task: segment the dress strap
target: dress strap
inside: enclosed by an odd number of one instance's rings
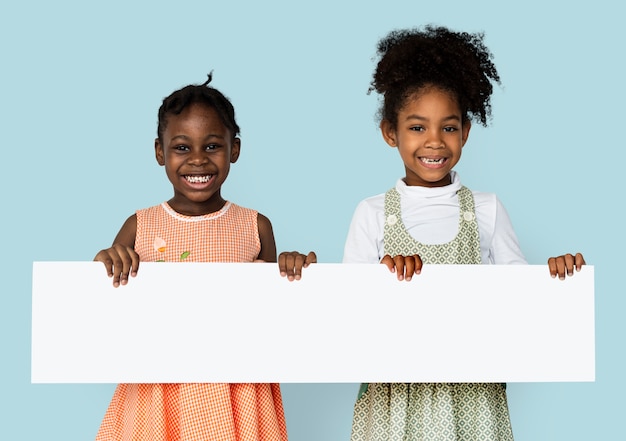
[[[447,243],[439,244],[425,244],[418,241],[411,236],[402,220],[401,195],[394,187],[385,193],[384,208],[385,223],[384,228],[384,253],[393,256],[419,254],[425,264],[481,264],[480,238],[476,219],[474,199],[471,191],[463,186],[457,192],[459,203],[459,215],[458,232],[454,239]]]

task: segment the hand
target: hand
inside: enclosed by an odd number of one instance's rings
[[[287,277],[289,281],[297,280],[301,279],[302,268],[306,268],[312,263],[317,263],[317,258],[315,252],[311,251],[306,256],[296,251],[290,252],[281,252],[278,258],[278,263],[281,277]]]
[[[94,261],[99,261],[104,263],[108,276],[113,278],[113,286],[127,285],[129,276],[136,277],[140,260],[138,254],[130,247],[116,243],[110,248],[101,251],[95,256]]]
[[[550,274],[555,279],[558,273],[559,280],[564,280],[567,272],[567,276],[573,276],[574,266],[577,272],[581,270],[582,265],[585,265],[585,261],[583,256],[580,252],[575,255],[567,254],[556,257],[552,257],[548,259],[548,263]]]
[[[399,281],[405,280],[410,281],[413,275],[420,274],[423,263],[419,255],[415,254],[416,255],[406,256],[398,255],[392,258],[390,255],[385,255],[380,263],[386,265],[392,273],[396,273]]]

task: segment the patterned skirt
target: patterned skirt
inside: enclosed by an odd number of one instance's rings
[[[367,391],[358,398],[355,407],[352,429],[351,441],[513,441],[504,384],[497,383],[370,383],[367,387]]]
[[[194,441],[198,440],[217,441],[287,441],[287,434],[279,384],[255,384],[193,383],[191,384],[122,384],[118,385],[97,435],[96,441]]]

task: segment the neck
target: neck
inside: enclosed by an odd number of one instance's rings
[[[226,202],[218,193],[206,201],[200,202],[191,201],[185,198],[178,198],[176,195],[167,202],[171,208],[180,214],[187,216],[200,216],[216,212],[222,209]]]

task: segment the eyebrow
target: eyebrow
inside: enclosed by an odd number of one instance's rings
[[[425,117],[415,114],[411,114],[406,117],[405,120],[412,120],[414,119],[422,121],[428,121],[429,119]],[[443,118],[442,121],[451,121],[449,120],[461,121],[461,118],[457,115],[453,114]]]
[[[180,139],[184,140],[188,140],[192,139],[189,136],[182,134],[173,137],[169,140],[171,141]],[[203,139],[206,140],[213,138],[221,139],[225,139],[225,137],[221,135],[215,134],[209,134]]]

